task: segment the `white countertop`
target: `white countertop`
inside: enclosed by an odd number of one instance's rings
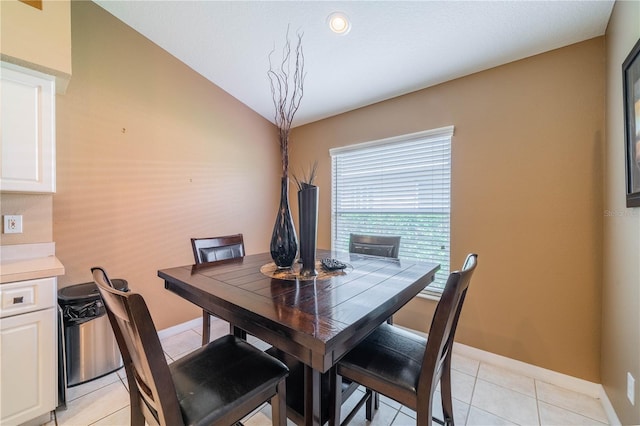
[[[58,276],[65,274],[64,266],[54,254],[55,250],[55,243],[46,243],[42,244],[30,244],[0,247],[0,284],[19,281]]]

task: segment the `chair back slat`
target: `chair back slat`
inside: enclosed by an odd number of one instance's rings
[[[124,361],[130,392],[135,392],[139,398],[131,398],[132,403],[140,404],[141,412],[151,413],[152,417],[145,416],[147,421],[154,419],[161,425],[182,425],[183,420],[175,388],[155,326],[143,297],[135,293],[119,291],[113,287],[104,269],[97,267],[92,269],[93,276],[106,307],[107,313]],[[131,424],[137,424],[141,419],[132,419]]]
[[[392,258],[396,259],[398,258],[401,236],[377,235],[370,235],[354,234],[350,234],[349,249],[349,253],[363,254],[367,255]]]
[[[427,344],[422,365],[422,370],[419,381],[418,394],[429,393],[434,390],[442,376],[443,368],[449,368],[454,337],[459,318],[471,278],[477,263],[477,254],[470,254],[467,258],[461,271],[451,272],[434,314],[428,336]]]
[[[226,236],[202,238],[191,238],[194,259],[196,264],[209,263],[224,260],[245,257],[245,251],[243,239],[243,234],[235,234]]]

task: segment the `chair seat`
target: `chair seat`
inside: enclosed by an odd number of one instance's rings
[[[404,404],[415,401],[418,383],[427,342],[425,338],[389,324],[383,323],[343,358],[338,365],[338,374],[344,375],[369,388],[380,391]],[[382,382],[385,389],[379,389]]]
[[[231,335],[226,335],[200,348],[169,365],[175,386],[185,425],[199,425],[212,424],[213,420],[223,418],[225,414],[252,399],[267,399],[270,391],[288,372],[286,365],[252,346],[243,340]]]

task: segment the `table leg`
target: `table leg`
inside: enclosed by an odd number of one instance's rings
[[[321,398],[321,379],[320,372],[306,365],[304,367],[305,374],[304,387],[305,403],[304,401],[305,425],[308,426],[317,426],[321,425],[321,414],[320,410]]]

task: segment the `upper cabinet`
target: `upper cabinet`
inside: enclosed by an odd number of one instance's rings
[[[1,149],[0,192],[26,192],[55,193],[55,93],[64,93],[71,77],[71,2],[67,0],[43,0],[35,2],[12,0],[0,0],[0,25],[1,31],[0,56],[2,60],[0,74],[1,108]]]
[[[20,192],[55,193],[55,78],[33,70],[2,62],[0,80],[1,106],[1,153],[0,190],[4,192]]]
[[[56,77],[56,88],[59,93],[64,93],[71,77],[72,67],[71,42],[71,4],[69,0],[42,0],[37,7],[33,7],[33,3],[14,0],[0,0],[0,28],[1,35],[0,52],[2,61],[11,63],[42,72]]]

